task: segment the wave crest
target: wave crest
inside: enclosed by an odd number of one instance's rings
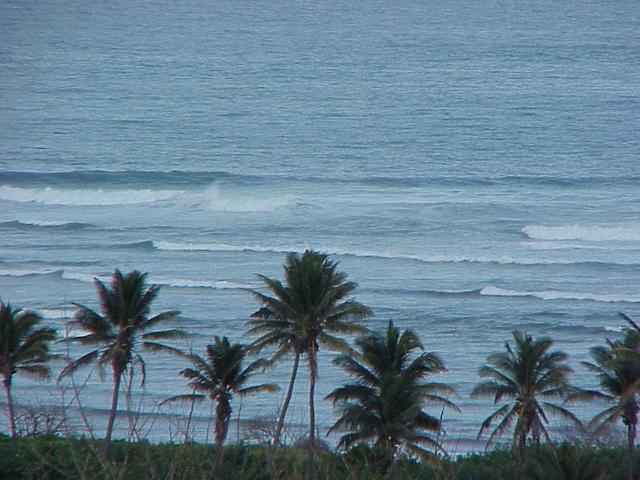
[[[563,259],[525,258],[520,257],[500,256],[433,255],[416,255],[400,253],[359,250],[349,250],[341,248],[318,248],[316,249],[330,254],[356,257],[414,261],[426,263],[470,263],[477,264],[490,263],[502,265],[523,265],[527,266],[548,265],[576,265],[605,263],[615,265],[635,265],[639,262],[633,260],[604,262]],[[154,240],[152,244],[157,250],[195,252],[201,251],[216,252],[239,252],[278,253],[301,252],[307,247],[301,246],[278,247],[261,245],[235,245],[220,243],[202,243],[159,241]]]
[[[0,227],[5,228],[10,228],[22,230],[32,230],[40,229],[74,231],[92,227],[92,225],[87,223],[66,221],[27,221],[14,220],[10,221],[0,222]]]
[[[640,241],[640,227],[613,227],[570,225],[562,226],[525,226],[522,231],[526,235],[531,239],[540,240],[569,240],[592,241],[596,242],[605,241]]]
[[[599,302],[614,303],[620,302],[633,303],[640,303],[640,294],[636,295],[602,294],[587,292],[553,291],[555,290],[539,291],[521,291],[508,289],[492,286],[485,286],[479,291],[480,295],[506,297],[532,297],[547,300],[587,300]]]
[[[196,279],[174,278],[154,277],[150,279],[153,283],[169,287],[180,288],[199,288],[220,289],[224,290],[231,289],[249,289],[253,288],[251,285],[234,282],[226,280],[200,280]]]
[[[268,212],[288,208],[293,208],[299,204],[297,197],[289,194],[277,195],[250,195],[235,191],[228,191],[223,189],[221,184],[215,183],[200,193],[196,193],[190,198],[189,202],[203,209],[219,212],[237,213]]]
[[[54,275],[61,275],[63,270],[51,268],[53,269],[40,269],[36,270],[18,269],[0,269],[0,276],[11,277],[26,277],[31,276]]]
[[[250,289],[255,287],[248,284],[243,284],[227,280],[208,280],[184,278],[178,278],[153,276],[148,278],[150,283],[162,286],[177,288],[204,288],[220,290],[237,289]],[[105,276],[101,277],[81,272],[65,271],[62,274],[62,278],[86,283],[94,283],[94,278],[107,283],[110,281],[110,277]]]
[[[183,192],[175,190],[157,190],[145,189],[137,190],[133,189],[123,190],[81,189],[59,189],[50,187],[40,188],[21,188],[3,184],[0,188],[0,200],[16,202],[37,203],[55,205],[74,205],[85,206],[92,205],[96,206],[105,205],[125,205],[149,203],[171,199]]]

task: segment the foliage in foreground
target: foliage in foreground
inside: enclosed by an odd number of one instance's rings
[[[201,480],[226,479],[243,480],[304,479],[305,450],[295,448],[282,448],[276,457],[276,476],[269,475],[267,460],[268,447],[252,445],[233,445],[226,447],[224,461],[216,477],[213,468],[216,448],[212,445],[190,444],[164,444],[156,445],[145,442],[132,443],[121,441],[112,441],[108,461],[103,461],[100,452],[103,445],[84,439],[70,439],[46,437],[22,438],[15,445],[7,435],[0,438],[0,478],[19,480],[106,479],[138,480],[147,479]],[[564,443],[551,450],[546,447],[528,449],[524,470],[507,450],[496,450],[482,454],[475,454],[444,462],[440,469],[405,458],[396,462],[384,478],[395,480],[539,480],[617,480],[625,477],[625,447],[597,448]],[[366,447],[353,449],[343,456],[329,451],[318,452],[314,466],[316,479],[347,480],[375,480],[383,478],[370,472],[366,463],[368,451]],[[640,464],[640,456],[636,451],[635,462]]]
[[[176,329],[159,331],[154,329],[158,324],[165,323],[177,317],[178,311],[167,311],[150,317],[151,304],[157,296],[160,287],[156,285],[146,288],[146,274],[135,270],[125,274],[116,269],[113,273],[110,287],[95,277],[94,281],[100,305],[100,313],[80,304],[76,304],[77,310],[72,323],[83,331],[85,335],[70,337],[66,341],[98,347],[72,362],[61,372],[60,377],[74,373],[77,369],[96,361],[100,367],[110,364],[113,374],[113,388],[111,404],[105,435],[104,452],[108,451],[118,407],[121,382],[128,368],[133,369],[134,365],[140,367],[143,383],[145,379],[145,362],[139,349],[155,351],[175,350],[157,341],[183,337],[184,332]]]
[[[278,447],[285,417],[292,394],[300,358],[305,357],[308,363],[309,383],[309,459],[313,458],[316,432],[315,413],[315,387],[318,375],[318,353],[320,346],[344,353],[350,351],[349,343],[342,338],[345,334],[364,334],[369,332],[360,322],[373,314],[371,310],[351,297],[358,285],[354,282],[348,281],[346,273],[337,270],[338,263],[329,259],[329,255],[307,249],[303,254],[291,253],[285,257],[285,283],[259,275],[272,297],[256,291],[252,292],[262,307],[252,314],[247,335],[260,335],[252,344],[253,351],[257,353],[266,348],[276,348],[271,361],[276,362],[286,355],[294,354],[294,363],[287,393],[279,414],[273,446]]]
[[[479,376],[490,379],[477,384],[471,396],[493,396],[495,405],[507,398],[508,401],[486,419],[481,425],[479,436],[493,424],[498,423],[489,437],[488,445],[504,433],[515,423],[513,438],[513,450],[517,451],[520,462],[525,463],[526,438],[532,438],[536,445],[540,445],[542,439],[552,441],[546,428],[549,413],[558,415],[579,425],[579,421],[570,411],[556,403],[549,402],[548,399],[564,399],[571,390],[568,377],[572,371],[566,362],[568,356],[563,352],[550,350],[554,341],[545,337],[534,339],[531,335],[518,331],[513,331],[514,344],[505,343],[505,352],[495,353],[489,356],[486,364],[479,369]]]
[[[338,407],[340,417],[329,432],[336,430],[346,432],[340,439],[339,446],[347,448],[364,441],[372,443],[379,461],[369,462],[370,469],[384,474],[390,467],[401,449],[425,461],[438,462],[438,454],[445,452],[437,437],[442,431],[441,421],[423,410],[426,404],[439,405],[460,411],[453,403],[439,394],[454,395],[454,389],[447,384],[424,381],[429,376],[446,371],[442,360],[434,352],[423,352],[424,348],[416,334],[409,330],[402,332],[390,321],[385,335],[378,333],[356,339],[358,355],[341,355],[334,360],[335,364],[343,368],[353,378],[352,382],[337,388],[328,396]],[[415,352],[421,352],[416,356],[411,356]]]

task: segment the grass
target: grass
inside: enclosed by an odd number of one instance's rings
[[[101,443],[84,438],[66,438],[47,436],[18,439],[16,443],[5,435],[0,440],[0,479],[25,480],[99,479],[138,480],[209,480],[218,479],[241,480],[302,479],[311,475],[305,475],[305,451],[298,448],[284,448],[279,451],[273,468],[269,468],[267,447],[256,445],[232,445],[225,447],[223,467],[216,473],[213,468],[215,446],[202,444],[152,444],[144,441],[138,442],[113,441],[108,459],[104,461],[99,454]],[[373,480],[385,478],[392,480],[509,480],[519,479],[544,480],[615,480],[624,478],[625,464],[625,449],[621,447],[595,447],[573,444],[562,444],[553,449],[528,447],[527,463],[523,471],[508,450],[498,450],[446,460],[439,466],[424,464],[408,458],[399,459],[385,477],[374,474],[366,463],[366,448],[343,454],[326,450],[319,453],[313,469],[313,478],[320,480]]]

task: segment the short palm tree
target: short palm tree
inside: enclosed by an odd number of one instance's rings
[[[434,461],[443,449],[434,433],[438,435],[442,430],[441,420],[422,410],[427,403],[459,410],[453,403],[442,395],[451,395],[456,392],[447,384],[423,381],[426,377],[446,371],[443,362],[435,353],[425,351],[417,336],[410,329],[401,333],[390,321],[385,334],[373,334],[356,339],[357,355],[339,355],[333,362],[344,369],[356,381],[335,389],[328,397],[339,408],[340,416],[330,431],[348,431],[340,438],[339,447],[347,449],[361,442],[372,442],[374,451],[380,459],[377,469],[382,473],[387,470],[401,449],[427,460]]]
[[[12,309],[11,305],[0,302],[0,368],[6,393],[11,435],[15,439],[17,435],[16,431],[14,405],[11,391],[13,375],[19,372],[38,378],[49,378],[50,372],[47,363],[49,359],[49,345],[55,338],[55,330],[51,328],[35,328],[42,320],[41,316],[31,310]]]
[[[635,460],[635,444],[640,407],[638,395],[640,394],[640,331],[631,319],[623,315],[633,327],[624,330],[624,337],[620,340],[606,340],[606,345],[591,347],[590,352],[594,362],[581,362],[585,367],[596,374],[601,390],[580,390],[572,395],[572,399],[591,400],[601,399],[614,405],[595,416],[591,423],[596,432],[621,419],[627,430],[627,443],[628,453],[627,478],[632,479]]]
[[[291,253],[286,256],[284,268],[285,283],[263,276],[259,276],[272,296],[255,291],[251,292],[262,306],[252,316],[247,334],[261,336],[251,344],[252,351],[259,352],[266,348],[276,349],[270,361],[274,362],[289,354],[294,354],[294,362],[287,393],[280,411],[273,444],[274,449],[278,447],[286,414],[291,398],[301,356],[305,356],[309,366],[309,455],[312,460],[315,443],[315,413],[314,394],[318,372],[317,355],[320,344],[337,351],[349,351],[349,344],[338,335],[366,333],[367,329],[359,322],[372,314],[370,309],[350,297],[357,287],[356,283],[347,281],[347,275],[337,270],[338,263],[330,260],[327,255],[307,249],[302,255]]]
[[[547,413],[552,413],[580,425],[579,420],[567,409],[546,399],[565,399],[571,390],[567,376],[573,371],[566,363],[567,355],[560,351],[550,351],[554,341],[545,337],[536,339],[525,333],[514,331],[514,348],[507,342],[505,345],[506,351],[489,355],[486,364],[479,369],[480,377],[491,379],[480,383],[472,390],[472,396],[493,396],[495,405],[506,399],[510,400],[493,413],[482,423],[478,437],[495,422],[500,421],[489,436],[487,447],[497,438],[507,431],[515,421],[512,445],[517,452],[520,463],[524,464],[527,437],[531,437],[536,444],[540,444],[541,437],[551,441],[545,425],[548,421]]]
[[[60,378],[72,373],[81,367],[96,361],[100,367],[107,364],[111,366],[113,377],[113,386],[111,406],[106,429],[104,451],[106,456],[111,439],[116,416],[121,382],[127,368],[137,364],[141,370],[143,383],[145,378],[145,363],[139,348],[155,351],[160,350],[175,351],[171,348],[156,341],[183,337],[183,331],[176,329],[157,331],[153,330],[157,325],[175,319],[180,312],[168,311],[150,317],[151,305],[158,294],[160,288],[155,285],[146,288],[146,274],[135,270],[123,275],[118,269],[112,274],[111,285],[107,286],[97,278],[94,281],[100,305],[101,314],[81,304],[76,304],[77,310],[72,323],[88,333],[82,336],[69,337],[65,340],[86,345],[97,345],[98,347],[69,364],[62,372]]]
[[[248,381],[257,371],[265,368],[266,364],[265,360],[256,360],[243,369],[243,365],[247,352],[245,346],[238,343],[231,344],[228,338],[215,336],[214,343],[206,346],[206,358],[193,354],[186,355],[187,359],[192,363],[193,367],[182,370],[179,374],[190,380],[189,385],[194,391],[203,393],[172,397],[172,400],[180,399],[201,401],[207,396],[216,403],[215,418],[216,468],[221,464],[223,452],[223,445],[226,439],[232,410],[231,403],[234,395],[242,396],[263,392],[274,392],[279,388],[274,384],[269,383],[251,386],[245,386]]]

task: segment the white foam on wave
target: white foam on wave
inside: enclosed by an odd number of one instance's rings
[[[213,243],[191,243],[187,242],[183,243],[162,241],[153,241],[154,247],[160,250],[173,251],[192,251],[231,252],[244,252],[242,251],[265,253],[285,253],[297,251],[302,251],[298,247],[289,249],[285,248],[278,248],[263,246],[248,246]]]
[[[571,225],[566,225],[562,226],[525,226],[522,230],[525,235],[534,240],[549,240],[553,241],[572,240],[600,242],[605,241],[640,241],[640,227],[614,227]]]
[[[208,210],[222,212],[239,213],[262,212],[268,212],[281,209],[294,207],[299,203],[296,196],[288,194],[266,195],[248,194],[224,189],[220,183],[215,183],[200,193],[190,194],[189,203]]]
[[[72,271],[64,270],[62,274],[62,279],[73,280],[85,283],[94,283],[94,279],[97,278],[103,282],[109,282],[111,277],[104,276],[100,277],[95,275],[81,272],[76,272]]]
[[[40,188],[21,188],[3,184],[0,188],[0,200],[19,202],[38,203],[54,205],[78,205],[82,206],[93,205],[124,205],[149,203],[171,199],[183,193],[182,191],[172,190],[154,190],[148,189],[132,190],[74,189],[58,189],[50,187]]]
[[[73,317],[74,312],[73,308],[39,308],[34,310],[41,314],[44,318],[49,319],[69,319]]]
[[[604,328],[605,331],[616,332],[620,332],[624,329],[623,328],[622,326],[609,326],[608,325],[604,326]]]
[[[195,279],[177,278],[157,277],[155,276],[150,278],[150,282],[160,285],[179,288],[199,288],[222,289],[250,289],[254,287],[247,284],[243,284],[225,280],[205,280]]]
[[[0,269],[0,276],[21,277],[25,276],[42,275],[46,275],[56,273],[60,271],[59,269],[34,269],[30,270],[28,269]]]
[[[222,289],[249,289],[256,287],[252,285],[239,283],[227,280],[210,280],[183,278],[176,278],[157,276],[150,276],[149,283],[163,286],[181,288],[199,288]],[[97,277],[91,274],[80,272],[69,271],[65,270],[62,274],[62,278],[86,283],[94,283],[94,279],[97,278],[104,283],[110,283],[111,277],[101,276]]]
[[[599,302],[615,303],[619,302],[636,303],[640,302],[640,294],[636,295],[602,294],[587,292],[556,291],[552,290],[542,291],[521,291],[508,289],[492,286],[485,286],[480,291],[480,295],[510,297],[533,297],[545,300],[587,300]]]
[[[49,227],[66,226],[70,226],[77,225],[77,222],[65,221],[59,220],[61,221],[45,221],[33,220],[25,221],[27,220],[22,220],[17,222],[24,225],[28,225],[40,227]]]
[[[369,258],[375,258],[395,260],[408,260],[429,263],[493,263],[505,265],[571,265],[582,262],[576,260],[566,259],[524,258],[505,256],[477,256],[455,255],[416,255],[400,253],[360,250],[351,250],[340,248],[330,248],[317,247],[315,249],[329,254]],[[301,252],[305,250],[305,246],[297,246],[279,247],[259,245],[236,245],[220,243],[202,243],[159,241],[154,240],[153,245],[157,250],[195,252],[201,251],[218,252],[245,252],[268,253],[278,253]],[[625,265],[634,265],[640,263],[640,260],[616,260],[607,263]]]
[[[633,243],[620,243],[622,242],[608,243],[600,242],[596,244],[592,242],[588,243],[579,243],[576,241],[548,241],[537,240],[533,241],[520,242],[524,247],[536,250],[545,250],[549,251],[566,250],[586,250],[602,252],[640,252],[640,245]],[[632,264],[639,262],[628,262]]]

